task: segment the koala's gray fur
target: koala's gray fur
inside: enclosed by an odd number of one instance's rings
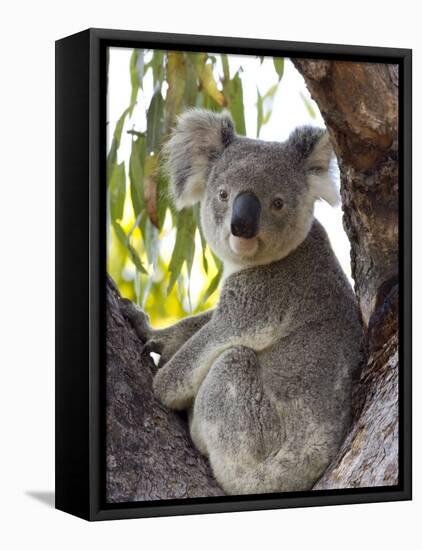
[[[337,199],[336,191],[329,177],[329,164],[332,152],[326,131],[309,127],[297,129],[285,143],[267,142],[236,136],[229,115],[193,110],[182,115],[166,148],[172,192],[177,207],[182,208],[200,201],[202,227],[208,243],[225,264],[225,278],[217,309],[184,320],[167,329],[153,330],[139,312],[129,313],[135,326],[148,339],[150,348],[163,354],[154,381],[154,391],[160,402],[173,409],[189,411],[191,436],[198,449],[209,458],[216,479],[228,494],[247,494],[306,490],[311,488],[333,458],[344,438],[351,418],[351,387],[359,371],[362,330],[353,292],[332,250],[326,233],[313,214],[315,200],[322,199],[333,204]],[[246,191],[258,198],[260,207],[258,235],[247,239],[232,235],[230,223],[234,199]]]

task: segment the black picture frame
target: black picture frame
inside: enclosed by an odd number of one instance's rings
[[[207,513],[405,500],[411,499],[411,169],[412,50],[374,47],[309,43],[97,29],[89,29],[56,42],[56,508],[88,520],[98,520]],[[119,504],[107,504],[104,499],[105,471],[104,433],[105,305],[105,250],[106,88],[106,49],[111,46],[168,49],[311,58],[398,63],[400,96],[399,109],[401,150],[400,169],[400,314],[399,445],[400,482],[397,486],[323,491],[277,495],[211,498]]]

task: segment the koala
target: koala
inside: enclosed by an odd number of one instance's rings
[[[267,142],[236,135],[230,115],[195,109],[183,113],[165,147],[172,195],[176,208],[181,209],[199,203],[202,230],[211,249],[224,262],[224,280],[216,309],[183,320],[166,329],[153,330],[144,314],[125,304],[126,313],[151,350],[162,354],[153,385],[156,397],[170,409],[188,411],[191,437],[195,445],[209,460],[215,477],[226,493],[234,495],[310,490],[335,456],[345,436],[351,420],[351,391],[361,363],[362,328],[354,294],[336,258],[324,229],[314,217],[314,202],[319,199],[335,205],[339,195],[330,177],[329,166],[333,153],[326,130],[307,126],[296,129],[285,143]]]

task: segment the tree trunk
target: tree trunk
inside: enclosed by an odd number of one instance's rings
[[[297,59],[293,63],[302,75],[313,98],[317,103],[327,126],[339,163],[345,228],[351,244],[352,273],[355,281],[355,288],[367,337],[367,360],[363,368],[360,384],[354,395],[355,421],[337,457],[316,485],[316,489],[394,485],[398,482],[398,203],[398,65]]]
[[[302,75],[326,122],[340,166],[345,228],[351,243],[352,269],[356,291],[367,336],[367,358],[354,399],[355,419],[350,431],[336,458],[316,485],[315,489],[393,485],[398,483],[398,162],[398,66],[331,61],[297,60],[293,62]],[[108,280],[107,289],[107,498],[109,502],[120,502],[220,495],[224,494],[213,478],[208,463],[192,445],[188,432],[186,418],[168,410],[155,400],[152,393],[153,364],[149,356],[141,353],[139,340],[130,326],[120,313],[118,305],[119,295],[112,282]]]
[[[106,497],[108,502],[125,502],[213,496],[223,495],[222,491],[213,477],[208,463],[193,446],[188,432],[186,418],[167,409],[154,398],[152,388],[154,365],[149,355],[142,353],[142,343],[128,322],[121,314],[118,303],[120,296],[113,282],[108,278],[107,285],[107,336],[106,423],[107,431],[106,436],[107,458]]]

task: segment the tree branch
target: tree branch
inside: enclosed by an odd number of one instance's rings
[[[351,244],[352,271],[355,282],[355,288],[367,337],[367,361],[363,368],[361,379],[354,396],[355,421],[337,457],[316,485],[315,489],[393,485],[398,483],[398,210],[398,65],[295,59],[294,64],[302,75],[313,98],[317,103],[327,126],[339,163],[344,216],[343,222]]]

